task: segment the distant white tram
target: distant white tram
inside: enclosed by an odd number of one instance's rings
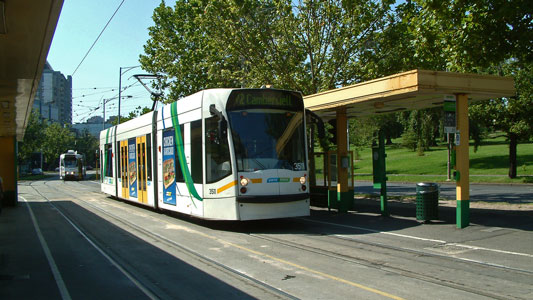
[[[304,103],[301,94],[297,92],[271,89],[212,89],[199,92],[129,121],[102,131],[100,136],[101,190],[106,194],[159,209],[175,211],[201,218],[223,220],[247,220],[292,217],[309,215],[309,193]]]
[[[73,150],[68,150],[68,152],[60,155],[59,168],[59,173],[60,179],[66,180],[67,179],[83,180],[86,175],[86,171],[85,167],[84,156],[80,154]]]

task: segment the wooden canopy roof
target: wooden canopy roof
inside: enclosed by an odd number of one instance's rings
[[[468,94],[469,102],[502,97],[509,97],[515,95],[514,81],[512,78],[487,75],[469,74],[421,70],[417,69],[357,84],[306,96],[304,98],[305,107],[316,113],[326,120],[335,118],[337,108],[346,107],[347,117],[358,117],[375,114],[396,112],[406,110],[420,109],[438,106],[442,106],[445,95]]]

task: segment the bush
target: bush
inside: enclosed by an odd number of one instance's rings
[[[416,135],[413,131],[408,131],[403,134],[402,135],[402,141],[401,143],[402,147],[409,149],[410,149],[413,151],[417,151],[418,143],[418,139]]]

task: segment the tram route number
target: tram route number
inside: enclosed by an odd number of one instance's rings
[[[213,195],[217,194],[217,190],[215,189],[209,189],[209,194]]]
[[[304,170],[305,166],[305,164],[303,163],[295,163],[294,162],[293,169],[297,171]]]

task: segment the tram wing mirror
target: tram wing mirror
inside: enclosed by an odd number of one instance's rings
[[[218,135],[220,139],[225,138],[227,134],[227,121],[223,115],[219,110],[217,110],[215,105],[211,104],[209,108],[211,115],[216,115],[219,117],[218,124]]]
[[[223,116],[218,122],[218,133],[220,138],[226,138],[227,132],[227,122],[225,118]]]

